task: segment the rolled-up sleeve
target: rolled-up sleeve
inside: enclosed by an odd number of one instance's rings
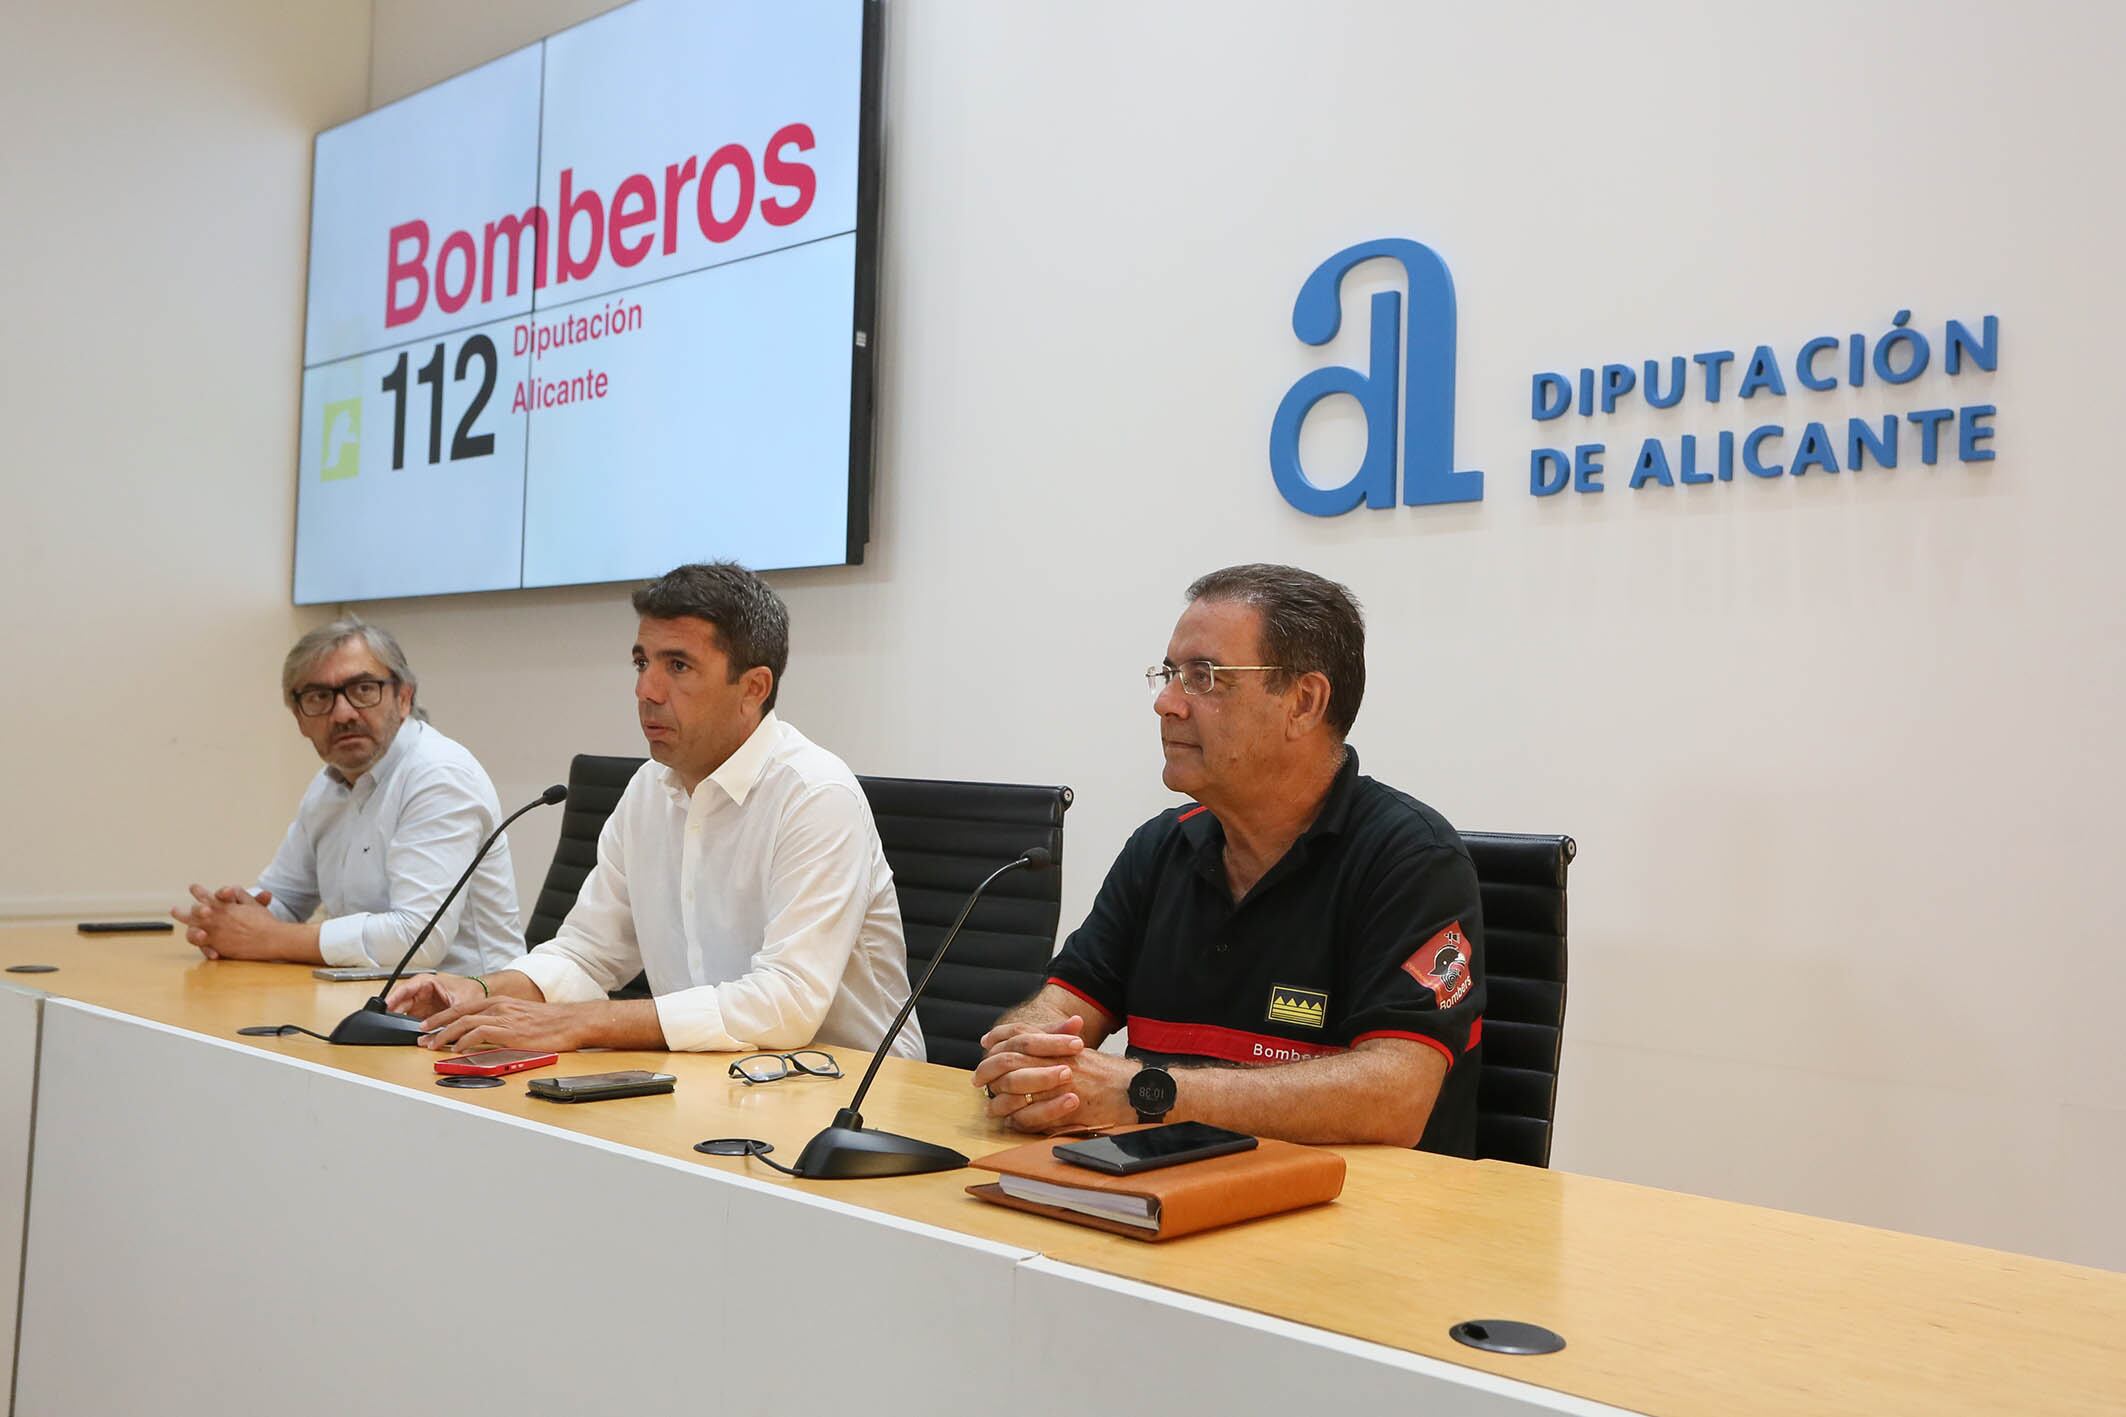
[[[668,1047],[678,1052],[800,1047],[812,1043],[830,1008],[862,932],[870,902],[874,844],[865,807],[853,786],[831,781],[810,788],[793,803],[773,848],[767,887],[767,922],[762,945],[745,974],[722,984],[695,987],[660,996],[655,1002]]]
[[[319,952],[329,965],[393,967],[439,908],[496,822],[474,785],[451,774],[440,774],[410,791],[386,850],[387,910],[338,916],[320,925]],[[433,968],[449,949],[467,902],[462,891],[445,912],[410,964],[414,968]]]
[[[596,862],[558,933],[506,967],[531,979],[549,1003],[576,1003],[602,1000],[641,971],[642,963],[634,925],[626,872],[625,803],[609,817],[600,834]]]
[[[327,965],[342,967],[388,967],[397,963],[396,954],[385,964],[367,951],[364,941],[367,924],[373,917],[367,913],[340,917],[320,922],[318,943],[321,957]],[[420,968],[419,961],[409,968]]]

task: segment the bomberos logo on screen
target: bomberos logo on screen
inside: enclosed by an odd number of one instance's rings
[[[763,0],[637,0],[319,136],[314,186],[297,547],[298,601],[631,579],[710,553],[765,567],[843,564],[851,553],[853,348],[865,83],[862,0],[787,6]],[[703,519],[671,515],[685,505],[714,511]]]

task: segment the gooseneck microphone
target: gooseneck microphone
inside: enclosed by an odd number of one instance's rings
[[[838,1111],[833,1123],[810,1140],[798,1158],[793,1174],[810,1179],[842,1179],[914,1174],[963,1168],[969,1159],[956,1150],[887,1132],[865,1129],[859,1108],[890,1048],[983,893],[999,878],[1015,869],[1044,870],[1054,864],[1051,851],[1035,846],[990,874],[974,889],[910,996],[889,1027],[848,1106]]]
[[[514,821],[539,806],[562,803],[568,796],[567,788],[557,784],[546,789],[539,797],[505,818],[481,845],[468,866],[424,926],[376,994],[338,1024],[326,1040],[338,1044],[362,1046],[407,1046],[415,1044],[424,1031],[423,1021],[389,1011],[385,1001],[421,946],[425,943],[488,852]]]

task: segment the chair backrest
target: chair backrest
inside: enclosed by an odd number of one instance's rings
[[[904,924],[911,984],[920,979],[969,894],[983,878],[1030,847],[1044,847],[1055,860],[1051,870],[1014,872],[996,881],[976,907],[917,1007],[930,1061],[970,1069],[980,1060],[979,1038],[1005,1009],[1034,993],[1046,978],[1059,923],[1064,815],[1074,796],[1068,787],[860,776],[895,880]]]
[[[572,759],[559,841],[526,930],[527,945],[536,945],[554,937],[595,864],[598,839],[627,784],[646,759],[640,757],[579,755]]]
[[[860,776],[896,883],[908,946],[910,982],[920,979],[968,894],[987,874],[1033,845],[1048,849],[1056,864],[1048,871],[1017,871],[998,881],[979,903],[917,1009],[931,1060],[971,1069],[981,1058],[977,1041],[1003,1010],[1036,991],[1046,977],[1060,916],[1063,817],[1073,797],[1069,788]],[[526,931],[528,945],[554,937],[594,864],[599,833],[644,758],[578,755],[572,760],[560,839]],[[638,975],[617,996],[647,996],[647,981]]]
[[[1576,853],[1576,843],[1567,836],[1464,832],[1460,834],[1470,853],[1479,881],[1483,914],[1488,1000],[1483,1025],[1483,1064],[1479,1080],[1476,1156],[1546,1167],[1551,1146],[1567,981],[1567,870]]]

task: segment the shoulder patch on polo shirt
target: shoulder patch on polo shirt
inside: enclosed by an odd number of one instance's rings
[[[1440,930],[1408,958],[1400,967],[1415,980],[1432,991],[1439,1007],[1445,1009],[1459,1002],[1468,992],[1472,982],[1468,959],[1468,946],[1458,920]]]
[[[1319,1029],[1324,1027],[1328,996],[1326,992],[1279,985],[1272,986],[1266,1017],[1271,1020]]]

